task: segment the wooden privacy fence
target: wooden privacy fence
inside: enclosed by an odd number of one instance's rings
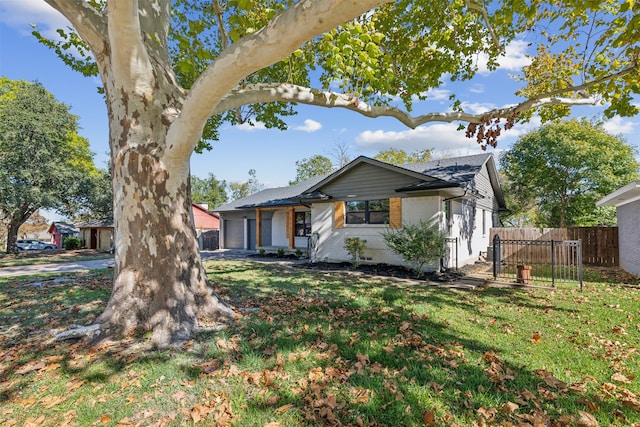
[[[567,228],[550,228],[546,229],[526,228],[491,228],[490,235],[491,242],[493,242],[494,236],[498,235],[502,240],[522,240],[541,241],[582,240],[582,263],[589,265],[615,267],[619,266],[618,227],[569,227]],[[502,250],[502,258],[510,258],[516,256],[518,249],[514,246],[504,246]],[[541,245],[539,251],[545,250]],[[543,256],[541,251],[540,256]]]

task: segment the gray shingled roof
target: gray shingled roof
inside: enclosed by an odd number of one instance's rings
[[[443,180],[460,184],[465,184],[473,180],[475,176],[479,173],[486,162],[493,155],[489,153],[482,153],[480,154],[436,160],[427,162],[403,165],[403,168]]]
[[[403,165],[399,168],[414,172],[438,179],[439,181],[418,182],[404,190],[430,189],[463,186],[471,182],[482,169],[485,163],[493,156],[489,152],[480,154],[435,160],[427,162]],[[223,205],[213,210],[217,212],[232,211],[237,209],[273,206],[287,206],[300,204],[302,195],[329,177],[339,176],[339,171],[331,175],[324,175],[315,177],[292,186],[267,189]],[[345,167],[351,167],[359,158]]]
[[[291,186],[266,189],[243,198],[237,199],[212,210],[216,212],[232,211],[241,208],[251,208],[263,206],[285,206],[299,204],[296,200],[303,193],[317,183],[324,179],[328,175],[320,175]]]

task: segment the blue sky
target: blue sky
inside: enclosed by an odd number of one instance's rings
[[[430,124],[411,130],[394,120],[386,118],[370,119],[345,110],[300,106],[297,115],[287,119],[289,131],[269,130],[259,125],[255,127],[225,125],[221,132],[221,141],[214,143],[213,151],[192,155],[192,174],[204,178],[211,172],[219,179],[230,182],[248,180],[248,169],[255,169],[259,181],[266,187],[284,186],[295,177],[295,161],[318,154],[332,158],[330,154],[338,145],[347,147],[351,158],[361,155],[372,156],[383,149],[400,148],[408,152],[424,149],[433,149],[434,157],[474,154],[482,151],[474,140],[465,139],[464,132],[456,131],[457,124]],[[86,78],[64,65],[52,51],[40,45],[30,33],[32,24],[37,24],[40,31],[52,36],[56,28],[65,28],[69,23],[41,0],[0,0],[0,75],[13,79],[36,80],[43,84],[59,101],[71,106],[71,112],[79,117],[80,134],[89,140],[97,165],[104,168],[108,155],[108,122],[103,98],[95,90],[100,81],[96,78]],[[449,110],[449,95],[454,91],[464,102],[464,108],[472,112],[479,112],[517,102],[514,92],[520,87],[509,75],[517,72],[527,61],[526,53],[535,53],[526,41],[517,41],[509,46],[500,69],[492,73],[485,72],[480,62],[480,73],[470,83],[448,83],[430,92],[428,100],[417,105],[415,113],[440,112]],[[615,118],[607,122],[605,127],[610,133],[622,136],[640,151],[640,116],[630,118]],[[509,147],[520,135],[539,126],[539,122],[534,119],[531,123],[519,125],[502,136],[496,153]],[[574,108],[574,116],[594,117],[602,110],[594,107]]]

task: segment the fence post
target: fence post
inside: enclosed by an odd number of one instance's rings
[[[493,240],[493,270],[494,280],[498,280],[497,279],[500,273],[500,265],[501,261],[500,256],[501,251],[500,250],[500,238],[496,233]]]
[[[555,246],[553,238],[551,241],[551,267],[552,283],[552,287],[555,288]]]

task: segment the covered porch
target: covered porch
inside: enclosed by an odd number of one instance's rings
[[[301,205],[291,205],[289,206],[268,206],[255,208],[255,234],[256,238],[255,249],[261,253],[275,253],[280,255],[293,254],[300,256],[308,256],[308,240],[311,233],[311,212],[308,207]]]

